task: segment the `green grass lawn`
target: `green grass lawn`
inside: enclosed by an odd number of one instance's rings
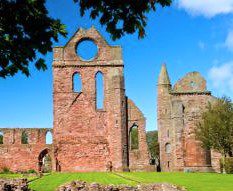
[[[10,174],[12,173],[2,174],[0,172],[0,178],[9,179],[25,178],[27,178],[28,182],[29,181],[37,179],[37,176],[35,175],[31,176],[26,174],[12,174],[14,173]]]
[[[0,178],[12,179],[17,178],[21,178],[24,176],[21,174],[0,174]]]
[[[40,179],[34,181],[30,183],[30,188],[36,191],[53,191],[59,186],[65,183],[68,183],[72,181],[73,180],[84,180],[87,182],[97,182],[103,184],[116,184],[114,185],[121,184],[132,184],[132,182],[130,181],[128,181],[115,175],[110,173],[99,173],[95,172],[93,173],[53,173],[50,175],[45,176]]]
[[[73,180],[83,180],[89,182],[97,182],[103,184],[118,184],[135,185],[139,182],[147,184],[148,183],[161,183],[165,182],[183,186],[189,191],[233,191],[233,175],[220,174],[208,173],[167,173],[145,172],[122,173],[118,173],[120,176],[110,173],[100,173],[96,172],[94,173],[56,173],[48,174],[39,179],[35,179],[35,177],[26,177],[30,180],[34,180],[29,184],[33,190],[38,191],[53,191],[59,186],[63,184],[71,182]],[[20,174],[0,174],[0,178],[22,178],[26,176]]]
[[[177,185],[184,186],[189,191],[233,191],[233,175],[222,174],[208,173],[153,173],[140,172],[136,173],[123,173],[124,176],[144,183],[165,182],[171,183]]]
[[[183,186],[189,190],[187,191],[233,191],[233,175],[218,174],[206,173],[168,173],[138,172],[133,173],[118,173],[121,175],[127,178],[127,179],[120,177],[110,173],[52,173],[30,183],[30,188],[36,191],[54,191],[58,186],[72,181],[73,180],[84,180],[88,182],[97,182],[103,184],[119,184],[136,185],[137,183],[131,180],[138,181],[144,183],[154,183],[158,182],[160,183],[165,182]]]

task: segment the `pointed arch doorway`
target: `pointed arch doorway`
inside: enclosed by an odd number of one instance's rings
[[[38,158],[38,171],[44,173],[53,171],[52,170],[52,158],[50,152],[50,151],[47,147],[46,149],[42,150],[39,155]]]

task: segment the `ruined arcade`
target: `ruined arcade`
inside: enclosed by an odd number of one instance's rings
[[[146,140],[145,123],[145,119],[142,113],[130,99],[125,95],[125,91],[123,70],[124,66],[122,58],[121,47],[117,46],[111,46],[107,43],[96,29],[93,27],[87,30],[80,28],[67,43],[64,47],[54,47],[53,72],[53,112],[54,118],[53,125],[53,129],[42,129],[34,128],[30,129],[16,128],[4,128],[0,129],[3,137],[2,144],[0,144],[0,169],[6,167],[13,171],[26,171],[30,169],[41,171],[44,167],[44,157],[49,156],[51,159],[51,167],[53,171],[68,171],[72,172],[79,171],[106,171],[151,170],[149,163],[149,155]],[[98,48],[98,53],[92,60],[83,60],[77,53],[76,49],[79,44],[86,40],[94,41]],[[97,94],[96,81],[97,75],[101,75],[103,80],[103,101],[101,109],[97,107]],[[130,135],[133,128],[137,129],[139,143],[137,148],[132,149]],[[78,75],[80,77],[81,85],[80,91],[75,91],[74,86],[74,77]],[[45,137],[48,132],[53,133],[53,144],[46,144]],[[22,135],[26,136],[26,142],[22,142]]]

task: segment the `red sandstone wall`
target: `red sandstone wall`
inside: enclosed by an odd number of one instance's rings
[[[54,78],[54,144],[56,149],[55,156],[60,166],[60,171],[106,171],[107,165],[111,161],[114,170],[123,170],[127,165],[127,154],[124,150],[127,144],[126,135],[126,127],[125,94],[124,89],[123,66],[121,58],[121,47],[110,47],[106,42],[94,28],[87,30],[80,29],[72,38],[64,48],[54,48],[53,74]],[[98,45],[98,55],[91,61],[83,61],[76,55],[75,48],[78,42],[88,38],[93,40]],[[96,109],[96,104],[95,75],[99,71],[104,75],[104,107],[101,111]],[[78,93],[74,93],[72,89],[72,76],[76,71],[80,74],[82,81],[82,92]]]
[[[158,136],[160,151],[160,160],[161,170],[164,171],[169,171],[174,168],[173,167],[174,165],[173,161],[173,157],[169,152],[169,154],[165,152],[165,146],[167,143],[172,144],[172,130],[171,111],[171,101],[170,103],[171,96],[169,93],[171,87],[169,85],[165,85],[161,84],[162,85],[158,85],[158,89],[157,106],[157,118],[158,132]],[[169,162],[169,166],[168,168],[168,164]],[[168,134],[169,131],[169,136]]]
[[[187,95],[179,96],[182,101],[182,105],[185,107],[183,116],[184,114],[183,121],[184,119],[183,136],[183,145],[182,145],[184,150],[183,154],[184,158],[184,166],[188,168],[189,167],[206,167],[211,165],[211,163],[210,159],[208,159],[207,155],[207,151],[202,148],[200,143],[197,139],[196,141],[195,133],[195,129],[197,124],[200,119],[201,121],[201,112],[205,110],[207,105],[210,100],[211,102],[211,97],[212,96],[203,94],[204,95],[197,95],[193,94],[195,95]]]
[[[129,166],[131,171],[139,171],[156,170],[153,168],[154,167],[149,165],[149,159],[150,161],[148,147],[146,139],[146,129],[145,131],[146,124],[146,120],[142,113],[132,100],[128,99],[127,100],[127,111],[128,123],[128,127],[129,153]],[[139,148],[135,150],[131,150],[130,143],[130,130],[132,126],[138,125],[138,132]]]
[[[26,171],[30,169],[38,170],[39,155],[43,150],[47,148],[51,151],[51,156],[53,159],[52,150],[52,145],[46,145],[46,140],[45,142],[46,133],[53,130],[49,129],[39,129],[33,128],[35,129],[29,128],[31,129],[15,128],[2,128],[0,131],[3,132],[3,144],[0,144],[0,170],[1,170],[5,167],[9,168],[12,171]],[[21,136],[23,131],[27,132],[29,140],[28,144],[21,144]]]
[[[210,152],[202,148],[200,143],[195,136],[195,129],[198,122],[201,118],[201,113],[205,110],[208,103],[214,101],[214,99],[206,89],[206,81],[199,73],[195,72],[188,73],[187,75],[176,83],[172,90],[167,72],[161,72],[159,82],[169,82],[165,84],[158,83],[158,124],[160,148],[160,154],[161,166],[163,171],[182,171],[186,169],[197,171],[209,171],[218,169],[217,160],[219,158],[213,155],[211,164],[211,156]],[[171,145],[171,149],[170,153],[166,153],[165,145],[168,143]]]

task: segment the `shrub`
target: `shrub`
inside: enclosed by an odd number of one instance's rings
[[[225,170],[227,174],[233,174],[233,157],[229,157],[225,158]],[[220,162],[220,167],[222,173],[223,171],[223,166],[224,168],[223,159],[221,159]]]
[[[226,158],[225,163],[225,167],[227,175],[228,174],[233,174],[233,157],[228,157],[230,158]]]
[[[36,173],[37,172],[33,169],[29,169],[27,172],[27,173],[32,174]]]
[[[12,173],[8,167],[3,167],[2,171],[1,172],[1,173],[6,174],[11,174]]]

